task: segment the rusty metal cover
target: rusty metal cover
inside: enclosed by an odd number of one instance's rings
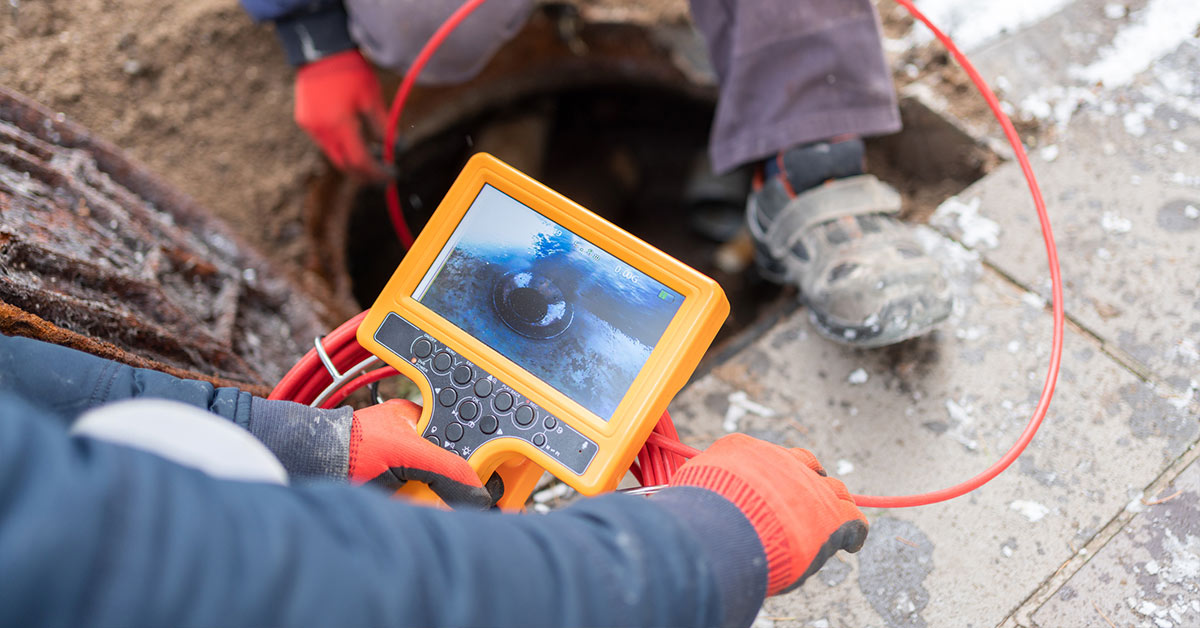
[[[0,86],[0,332],[44,339],[133,364],[263,392],[275,383],[337,315],[326,309],[327,301],[280,272],[195,202],[164,184],[113,147],[62,116]]]

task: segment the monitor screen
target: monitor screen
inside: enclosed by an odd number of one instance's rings
[[[682,295],[488,184],[484,186],[412,295],[414,299],[605,420],[609,420],[682,303]]]

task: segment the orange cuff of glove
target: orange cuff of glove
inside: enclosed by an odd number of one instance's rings
[[[701,455],[684,465],[671,480],[672,485],[704,488],[718,493],[738,507],[758,533],[768,562],[767,595],[774,595],[802,581],[839,548],[857,552],[865,539],[867,523],[842,482],[824,476],[824,471],[811,453],[801,449],[788,450],[741,434],[734,434],[721,439]]]

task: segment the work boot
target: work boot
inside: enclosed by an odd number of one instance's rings
[[[860,347],[880,347],[919,336],[949,317],[953,303],[943,269],[916,241],[913,227],[896,219],[900,208],[899,193],[873,176],[863,174],[864,145],[859,138],[822,142],[792,148],[767,161],[747,203],[747,221],[756,244],[756,259],[760,272],[771,281],[796,284],[818,332],[835,342]]]

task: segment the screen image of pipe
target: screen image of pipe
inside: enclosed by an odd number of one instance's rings
[[[684,299],[681,295],[489,185],[484,186],[425,278],[420,283],[413,298],[577,402],[604,420],[609,420]]]

